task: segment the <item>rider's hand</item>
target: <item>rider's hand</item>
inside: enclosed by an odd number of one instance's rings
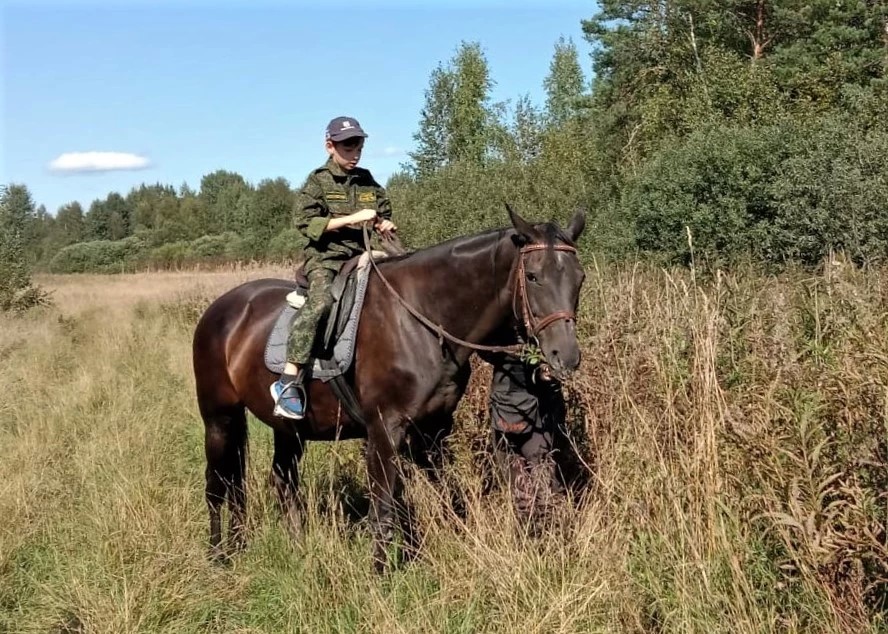
[[[368,221],[374,221],[377,217],[377,210],[366,208],[368,209],[362,209],[349,215],[349,224],[356,225]]]
[[[385,219],[379,219],[374,228],[382,235],[388,237],[392,232],[396,231],[397,227],[391,220]]]

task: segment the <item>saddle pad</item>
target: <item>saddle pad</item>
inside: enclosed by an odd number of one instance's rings
[[[363,267],[356,270],[357,279],[354,301],[343,331],[337,338],[333,348],[333,358],[328,360],[314,360],[311,374],[312,378],[327,381],[346,372],[353,362],[358,325],[371,267]],[[266,367],[272,372],[278,374],[282,373],[286,362],[286,350],[291,326],[298,310],[285,301],[267,341],[264,356]]]

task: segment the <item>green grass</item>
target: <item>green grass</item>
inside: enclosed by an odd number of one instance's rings
[[[420,557],[381,578],[372,573],[361,442],[310,443],[301,471],[306,513],[302,535],[293,541],[281,525],[267,482],[272,438],[269,428],[250,420],[249,547],[226,567],[210,563],[206,557],[208,520],[203,499],[203,428],[195,407],[190,366],[190,332],[199,309],[236,278],[172,274],[46,278],[40,283],[56,290],[56,305],[21,317],[0,316],[0,621],[0,632],[782,632],[886,631],[888,440],[888,280],[881,271],[832,270],[814,277],[792,272],[776,279],[748,273],[695,283],[686,272],[591,267],[581,310],[584,363],[578,378],[567,387],[571,421],[593,477],[584,499],[558,511],[541,537],[524,535],[502,490],[483,493],[485,372],[481,369],[459,411],[455,458],[441,487],[406,469],[407,494],[425,539]],[[462,495],[467,510],[461,517],[450,506],[451,493]]]

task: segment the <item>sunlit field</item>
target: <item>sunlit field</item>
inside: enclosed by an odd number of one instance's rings
[[[454,450],[443,484],[434,484],[404,465],[405,493],[424,541],[419,555],[381,578],[372,572],[361,442],[310,443],[301,474],[306,517],[302,534],[293,540],[281,524],[269,486],[271,430],[251,418],[248,489],[249,545],[226,566],[208,560],[208,522],[204,499],[203,429],[193,394],[190,338],[199,314],[218,294],[249,278],[290,276],[285,268],[241,268],[222,271],[38,277],[34,280],[53,294],[54,305],[19,317],[0,316],[0,632],[564,632],[829,632],[888,631],[888,276],[832,262],[818,273],[790,272],[774,278],[750,272],[696,279],[690,271],[664,271],[641,266],[599,267],[591,263],[582,299],[580,325],[584,356],[580,373],[565,389],[569,405],[568,431],[584,462],[588,484],[554,512],[538,535],[524,531],[487,460],[486,368],[479,368],[459,411]]]

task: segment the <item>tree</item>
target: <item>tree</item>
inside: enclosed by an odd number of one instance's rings
[[[417,144],[417,150],[408,154],[413,162],[411,171],[421,178],[432,174],[446,163],[448,156],[448,130],[452,116],[454,83],[452,72],[440,65],[431,74],[429,85],[425,92],[425,104],[421,110],[419,128],[413,137]]]
[[[60,248],[76,242],[80,242],[85,236],[85,224],[83,211],[79,202],[75,201],[62,205],[57,212],[52,234],[52,239],[57,248]]]
[[[47,212],[46,207],[41,204],[36,210],[28,241],[31,245],[28,249],[28,257],[29,261],[32,265],[45,259],[45,253],[50,247],[50,238],[53,232],[55,222],[55,218]]]
[[[479,44],[463,42],[446,66],[439,65],[432,74],[429,86],[425,94],[426,101],[421,113],[419,129],[414,135],[418,150],[409,154],[413,164],[408,167],[420,178],[427,176],[448,163],[464,161],[474,164],[481,164],[487,156],[493,140],[492,110],[489,101],[489,94],[493,84],[486,59]]]
[[[258,249],[266,246],[273,237],[290,226],[295,199],[294,194],[287,180],[283,178],[267,179],[260,182],[253,196],[253,206],[252,213],[248,219],[247,229]]]
[[[555,52],[550,65],[550,71],[543,83],[547,94],[546,107],[547,115],[551,123],[555,125],[561,125],[576,113],[580,106],[585,84],[585,78],[578,60],[577,49],[571,39],[566,41],[562,36],[555,46]]]
[[[111,214],[102,200],[95,199],[91,204],[85,216],[86,238],[89,240],[111,240]]]
[[[543,114],[534,105],[528,95],[523,95],[516,102],[506,123],[493,126],[491,131],[492,143],[498,157],[507,162],[522,164],[529,164],[538,157],[540,153],[544,129]]]
[[[25,232],[33,218],[34,209],[30,193],[24,185],[12,185],[0,187],[0,311],[20,311],[46,302],[48,297],[42,290],[32,284],[25,249]]]
[[[4,214],[4,224],[7,224],[7,228],[20,234],[23,248],[27,248],[36,214],[35,206],[30,192],[25,184],[9,184],[3,193],[5,209]]]
[[[125,199],[117,192],[110,192],[103,203],[104,210],[103,211],[107,218],[107,231],[108,239],[113,240],[119,240],[130,235],[131,231],[130,226],[131,210]]]
[[[218,170],[204,176],[201,180],[200,197],[207,209],[209,225],[206,232],[211,234],[229,231],[237,231],[240,224],[238,209],[242,198],[251,192],[251,188],[240,174],[223,170]]]
[[[818,102],[825,106],[835,103],[846,86],[868,86],[873,80],[886,77],[886,39],[888,35],[888,5],[881,1],[850,0],[838,2],[834,0],[821,0],[809,1],[793,0],[776,6],[774,14],[785,26],[789,36],[775,42],[771,60],[782,86],[797,99],[805,103]]]
[[[153,185],[143,184],[130,190],[126,197],[126,202],[130,210],[130,233],[154,229],[157,224],[158,209],[164,200],[177,198],[176,191],[170,186],[157,183]]]
[[[490,123],[489,94],[493,84],[486,59],[478,43],[462,43],[458,49],[452,63],[454,74],[453,106],[449,137],[448,157],[451,161],[464,160],[474,164],[481,164],[488,150],[490,138],[488,134]]]

